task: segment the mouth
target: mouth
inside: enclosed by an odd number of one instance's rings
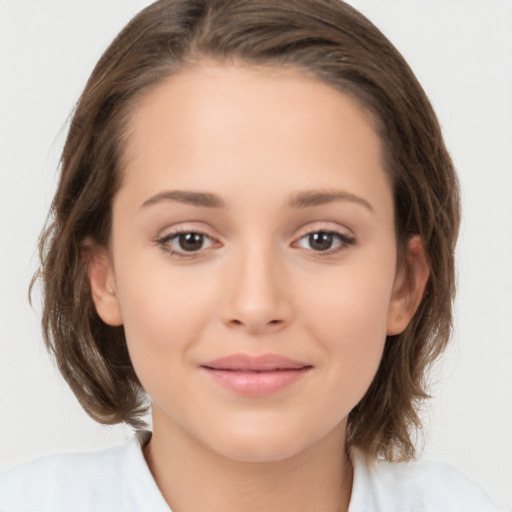
[[[267,354],[260,356],[251,356],[244,354],[236,354],[201,364],[200,368],[217,383],[230,390],[246,396],[262,396],[275,393],[301,380],[314,367],[310,364],[298,361],[274,354]]]

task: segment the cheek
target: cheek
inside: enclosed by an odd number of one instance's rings
[[[384,265],[387,270],[383,273],[381,261],[377,261],[372,264],[362,264],[334,270],[321,276],[315,275],[314,286],[308,286],[299,294],[304,300],[302,304],[302,312],[310,318],[315,325],[315,329],[343,333],[343,338],[350,339],[370,340],[376,336],[385,335],[387,314],[391,298],[394,276],[394,264],[392,259],[389,265]]]
[[[149,371],[152,367],[157,368],[164,363],[167,365],[179,362],[198,341],[205,325],[211,316],[211,312],[215,299],[210,291],[211,287],[195,279],[191,279],[189,274],[169,265],[166,261],[152,262],[142,261],[138,262],[132,259],[128,268],[119,268],[118,275],[122,277],[117,284],[121,309],[128,348],[137,373]]]
[[[322,353],[331,370],[329,377],[337,386],[341,386],[358,402],[372,381],[380,362],[386,338],[386,322],[391,293],[394,271],[386,274],[371,271],[372,266],[367,266],[361,272],[354,268],[346,275],[342,272],[326,281],[323,291],[303,296],[308,297],[302,306],[303,316],[305,328],[322,349]]]

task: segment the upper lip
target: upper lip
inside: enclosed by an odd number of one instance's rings
[[[220,358],[202,363],[200,366],[204,368],[219,370],[244,371],[257,371],[261,372],[266,371],[291,370],[295,370],[307,368],[311,368],[312,365],[275,354],[266,354],[258,356],[253,356],[245,354],[234,354],[229,356]]]

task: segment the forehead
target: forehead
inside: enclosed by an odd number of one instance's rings
[[[293,69],[281,70],[235,65],[203,65],[171,76],[140,99],[134,109],[130,120],[123,167],[126,182],[136,182],[139,190],[155,193],[165,180],[174,180],[174,188],[200,182],[205,188],[216,187],[221,180],[246,181],[245,185],[257,191],[259,181],[268,180],[274,184],[273,189],[293,181],[298,189],[312,186],[329,188],[331,176],[343,177],[343,185],[356,193],[363,175],[379,189],[388,183],[382,167],[382,144],[369,115],[349,96],[318,80]]]

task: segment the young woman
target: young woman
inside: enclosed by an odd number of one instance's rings
[[[62,156],[61,177],[41,244],[45,340],[67,382],[91,417],[104,424],[127,423],[138,432],[126,445],[99,453],[54,455],[9,470],[0,480],[0,510],[278,511],[496,510],[482,490],[448,465],[410,461],[416,455],[412,438],[419,425],[417,407],[426,396],[426,370],[449,342],[454,284],[453,256],[459,221],[458,183],[434,113],[413,73],[390,42],[363,16],[340,0],[160,0],[141,12],[116,38],[96,66],[76,108]],[[146,431],[142,420],[150,398],[154,430]]]

